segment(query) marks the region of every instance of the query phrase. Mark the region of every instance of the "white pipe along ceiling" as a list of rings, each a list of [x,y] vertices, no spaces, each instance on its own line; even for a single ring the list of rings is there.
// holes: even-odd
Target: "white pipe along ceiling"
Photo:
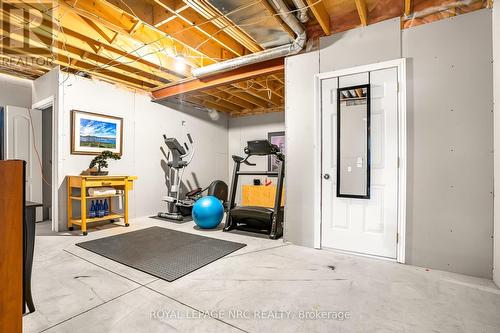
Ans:
[[[193,69],[192,72],[193,76],[197,77],[201,77],[227,71],[247,65],[295,54],[301,51],[304,47],[307,41],[306,29],[293,13],[287,7],[283,0],[268,0],[281,18],[290,28],[295,33],[296,37],[291,43],[279,46],[269,49],[248,55],[198,68]],[[302,0],[292,0],[298,9],[298,16],[305,19],[302,13],[303,8],[306,12],[307,10]]]

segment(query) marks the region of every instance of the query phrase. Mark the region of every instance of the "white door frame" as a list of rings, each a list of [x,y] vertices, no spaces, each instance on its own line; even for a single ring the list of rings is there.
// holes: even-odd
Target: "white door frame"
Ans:
[[[56,108],[55,103],[55,96],[51,96],[33,104],[32,105],[31,109],[38,109],[42,110],[52,106],[52,175],[52,180],[51,184],[52,188],[52,231],[58,231],[58,183],[58,150],[58,117]]]
[[[407,110],[406,99],[406,59],[403,58],[394,60],[333,71],[315,75],[315,81],[314,130],[315,134],[314,149],[314,176],[316,180],[314,184],[315,188],[314,193],[314,247],[321,250],[322,188],[322,158],[321,117],[322,113],[321,106],[321,81],[326,79],[372,71],[393,68],[398,68],[398,160],[399,164],[398,175],[398,209],[397,224],[398,236],[396,261],[400,263],[405,263],[406,218],[406,176],[407,154],[407,135],[406,114]]]

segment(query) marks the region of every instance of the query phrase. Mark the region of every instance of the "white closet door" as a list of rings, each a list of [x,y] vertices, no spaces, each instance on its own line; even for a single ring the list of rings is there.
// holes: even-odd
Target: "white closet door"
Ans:
[[[397,247],[398,168],[398,97],[397,67],[372,72],[322,80],[322,97],[322,227],[321,246],[350,252],[396,259]],[[337,88],[371,83],[371,170],[370,199],[345,198],[336,196],[337,150]]]
[[[5,157],[8,159],[19,159],[27,161],[26,170],[26,200],[42,203],[42,176],[41,167],[38,157],[41,159],[42,139],[42,111],[35,109],[31,110],[31,117],[28,109],[26,108],[11,106],[7,106],[5,110],[5,128],[4,132],[5,138]],[[41,221],[43,217],[41,209],[37,209],[37,221]],[[40,157],[37,156],[37,150]]]

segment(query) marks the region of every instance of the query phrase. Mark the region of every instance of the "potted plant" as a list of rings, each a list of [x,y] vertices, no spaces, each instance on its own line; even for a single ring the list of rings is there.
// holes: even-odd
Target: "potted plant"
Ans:
[[[91,175],[107,175],[109,171],[103,171],[100,169],[109,167],[108,166],[107,159],[112,159],[117,160],[121,159],[120,155],[112,152],[108,150],[106,150],[94,158],[91,162],[89,166],[90,169],[94,168],[97,164],[97,171],[90,171]]]

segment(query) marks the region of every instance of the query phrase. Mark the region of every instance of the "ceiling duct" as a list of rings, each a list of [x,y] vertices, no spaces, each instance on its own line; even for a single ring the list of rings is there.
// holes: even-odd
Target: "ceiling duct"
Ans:
[[[247,65],[273,59],[295,54],[301,51],[305,46],[307,39],[306,31],[304,27],[290,11],[282,0],[268,0],[270,4],[274,7],[276,11],[281,18],[291,29],[295,33],[296,37],[291,43],[248,55],[202,67],[193,69],[192,72],[193,76],[200,77],[226,71]],[[293,0],[298,1],[303,2],[300,0]]]
[[[309,20],[308,9],[307,5],[305,4],[303,0],[292,0],[292,1],[297,9],[297,13],[296,15],[299,21],[303,23],[305,23]]]

